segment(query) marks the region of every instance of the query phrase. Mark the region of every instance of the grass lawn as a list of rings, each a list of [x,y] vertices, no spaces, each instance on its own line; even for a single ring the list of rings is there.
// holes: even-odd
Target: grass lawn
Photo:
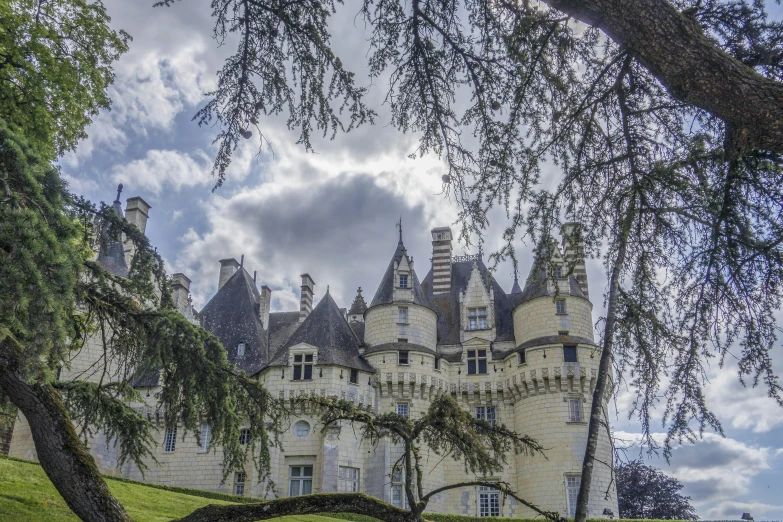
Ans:
[[[51,483],[39,465],[0,458],[0,521],[29,522],[51,522],[70,521],[74,522],[78,520]],[[109,480],[107,482],[112,493],[123,505],[134,520],[138,522],[163,522],[184,516],[198,508],[210,504],[227,504],[228,502],[166,491],[149,487]],[[335,519],[316,516],[295,516],[282,518],[280,522],[336,522]]]

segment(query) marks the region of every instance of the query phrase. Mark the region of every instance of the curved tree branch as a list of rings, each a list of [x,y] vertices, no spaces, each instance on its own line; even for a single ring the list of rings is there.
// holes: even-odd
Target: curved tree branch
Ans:
[[[545,0],[548,5],[592,26],[598,27],[619,45],[624,47],[660,81],[674,98],[704,110],[723,120],[727,127],[727,148],[730,153],[753,149],[783,152],[783,83],[766,78],[719,48],[706,36],[696,21],[679,12],[672,4],[664,0]]]

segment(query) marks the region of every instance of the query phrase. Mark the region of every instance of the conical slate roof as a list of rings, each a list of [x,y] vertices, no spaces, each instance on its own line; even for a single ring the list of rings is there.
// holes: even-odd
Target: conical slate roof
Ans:
[[[519,284],[518,279],[516,274],[515,272],[514,283],[512,287],[511,294],[512,295],[517,294],[521,294],[522,290]]]
[[[389,304],[393,302],[394,288],[395,281],[394,274],[394,267],[395,263],[399,263],[407,253],[401,238],[400,239],[395,252],[390,262],[372,301],[370,307],[382,304]],[[413,303],[429,307],[427,296],[423,290],[416,274],[415,270],[411,270],[411,279],[413,282]]]
[[[362,315],[367,309],[367,305],[362,295],[362,289],[360,286],[357,290],[357,294],[348,312],[349,315]]]
[[[328,291],[288,340],[270,365],[275,366],[287,364],[290,347],[301,343],[305,343],[318,348],[318,365],[333,364],[371,372],[375,370],[359,355],[360,341],[351,329]]]
[[[531,300],[535,298],[550,295],[549,286],[549,278],[547,274],[547,256],[551,256],[552,251],[542,245],[553,245],[552,241],[545,237],[536,249],[535,258],[523,290],[520,295],[515,295],[515,303],[518,304]],[[586,298],[574,276],[569,274],[568,278],[570,295]],[[516,293],[512,291],[512,295]]]
[[[229,362],[248,374],[252,375],[265,365],[268,360],[267,336],[258,316],[260,295],[252,278],[244,268],[240,267],[207,304],[200,313],[202,325],[219,339],[225,348]],[[245,343],[244,355],[239,357],[237,351],[239,343]]]
[[[104,224],[101,231],[101,237],[97,261],[105,270],[115,275],[123,277],[127,277],[129,270],[125,259],[124,248],[121,238],[113,239],[109,237],[108,224]],[[120,218],[124,217],[121,203],[119,200],[122,186],[121,183],[118,187],[117,197],[113,203],[113,209],[116,215]]]

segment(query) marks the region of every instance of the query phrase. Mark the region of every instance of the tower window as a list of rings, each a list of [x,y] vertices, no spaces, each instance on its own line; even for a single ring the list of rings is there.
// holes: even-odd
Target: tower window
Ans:
[[[562,268],[560,267],[555,267],[554,270],[554,276],[557,278],[561,278],[562,276]]]
[[[211,436],[211,430],[209,424],[203,423],[205,424],[201,424],[200,437],[200,444],[199,451],[206,452],[209,447]]]
[[[242,472],[235,473],[234,488],[234,494],[236,495],[243,496],[245,492],[246,473]]]
[[[469,330],[481,330],[487,328],[487,311],[485,307],[480,308],[468,308],[469,326]]]
[[[350,374],[349,383],[354,384],[358,384],[358,370],[354,369],[350,369]]]
[[[435,356],[434,363],[434,368],[437,370],[441,369],[440,368],[440,358],[436,357]]]
[[[408,287],[408,276],[406,275],[399,275],[399,288],[403,289],[407,289]]]
[[[164,433],[164,452],[173,452],[175,451],[177,431],[177,426],[167,427]]]
[[[577,362],[577,346],[564,346],[563,348],[564,362]]]
[[[408,365],[409,363],[409,352],[407,351],[400,351],[398,357],[398,364],[401,365]]]
[[[408,418],[409,412],[409,407],[408,403],[402,402],[396,404],[397,412],[397,414],[403,417]]]
[[[487,350],[467,350],[468,375],[477,374],[487,374]]]
[[[486,486],[478,486],[479,500],[479,517],[500,517],[500,493],[497,489]]]
[[[477,420],[482,420],[487,421],[490,425],[495,426],[496,420],[496,406],[478,406],[475,410]]]
[[[523,350],[518,353],[518,362],[521,366],[521,364],[526,364],[526,354],[524,350]]]
[[[294,373],[293,380],[312,380],[312,371],[314,358],[313,354],[298,354],[294,356]]]
[[[403,324],[407,324],[408,322],[408,308],[406,307],[398,307],[398,323]]]
[[[582,422],[582,400],[578,398],[569,399],[569,418],[570,422]]]
[[[576,512],[577,500],[581,482],[581,477],[566,477],[566,487],[568,510],[568,517],[574,517]]]
[[[246,346],[244,342],[240,342],[237,346],[237,357],[244,357],[245,353],[245,348]]]
[[[565,299],[558,299],[555,301],[556,307],[556,313],[562,315],[562,314],[566,314],[566,303]]]

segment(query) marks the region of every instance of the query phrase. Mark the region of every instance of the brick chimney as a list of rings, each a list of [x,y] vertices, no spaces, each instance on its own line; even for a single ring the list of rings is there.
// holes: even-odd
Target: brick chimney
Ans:
[[[315,284],[309,274],[306,273],[301,275],[302,280],[300,306],[300,316],[299,321],[302,322],[309,314],[312,311],[313,305],[314,288]]]
[[[269,318],[271,303],[271,289],[265,285],[260,288],[259,316],[259,319],[263,326],[264,330],[269,330]]]
[[[218,290],[220,290],[225,283],[230,279],[239,267],[241,265],[233,258],[228,258],[226,259],[220,260],[220,266],[219,283]]]
[[[433,251],[432,256],[433,290],[433,294],[441,294],[450,292],[451,284],[451,271],[452,267],[451,263],[452,251],[452,232],[450,227],[438,227],[431,230],[432,238],[432,245]]]
[[[584,253],[584,244],[581,223],[564,223],[561,228],[561,233],[563,240],[563,255],[567,269],[573,268],[573,273],[583,293],[589,300],[589,293]]]
[[[189,287],[192,281],[182,273],[176,273],[171,276],[172,298],[173,298],[175,307],[184,315],[188,315],[190,311],[189,308],[190,304],[189,297]]]

